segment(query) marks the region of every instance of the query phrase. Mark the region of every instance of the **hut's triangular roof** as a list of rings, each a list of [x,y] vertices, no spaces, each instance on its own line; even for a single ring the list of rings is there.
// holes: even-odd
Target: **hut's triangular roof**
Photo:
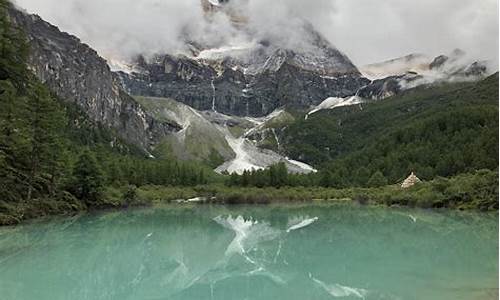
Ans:
[[[402,188],[408,188],[413,186],[416,184],[421,182],[421,180],[412,172],[410,176],[406,179],[405,179],[401,185]]]

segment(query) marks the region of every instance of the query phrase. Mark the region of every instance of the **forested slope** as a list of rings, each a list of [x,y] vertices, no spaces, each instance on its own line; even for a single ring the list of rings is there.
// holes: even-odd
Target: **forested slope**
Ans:
[[[391,183],[400,181],[412,171],[424,179],[431,179],[437,176],[449,176],[480,169],[498,169],[498,73],[480,82],[474,83],[453,83],[429,87],[421,87],[408,91],[402,95],[373,103],[324,111],[314,114],[306,120],[299,120],[286,129],[283,146],[291,157],[312,163],[321,168],[332,186],[367,185],[370,177],[379,172]]]

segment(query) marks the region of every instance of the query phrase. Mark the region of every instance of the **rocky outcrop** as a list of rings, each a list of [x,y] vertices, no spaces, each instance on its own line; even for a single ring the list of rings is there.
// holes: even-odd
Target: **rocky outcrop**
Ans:
[[[435,58],[429,65],[429,69],[433,72],[440,73],[449,78],[456,81],[465,80],[465,81],[484,78],[488,73],[487,61],[476,61],[472,62],[467,60],[465,52],[459,49],[455,49],[448,55],[441,55]]]
[[[345,97],[354,95],[359,88],[369,83],[369,80],[362,77],[354,65],[342,54],[333,48],[327,48],[322,54],[300,53],[290,50],[277,49],[267,56],[268,49],[253,50],[243,59],[228,58],[212,59],[200,59],[193,57],[164,55],[142,66],[140,72],[127,73],[123,72],[117,73],[124,89],[132,95],[173,98],[198,110],[213,110],[227,114],[242,116],[264,116],[283,106],[302,109],[318,104],[328,97]],[[260,52],[261,57],[256,57],[256,52]]]
[[[173,131],[182,129],[176,124],[160,122],[149,116],[139,104],[122,90],[119,82],[109,68],[105,60],[86,44],[81,43],[79,39],[61,31],[56,27],[44,21],[36,15],[30,15],[10,7],[9,14],[12,23],[26,33],[30,47],[29,66],[40,80],[45,84],[60,98],[65,101],[74,103],[80,107],[88,116],[93,121],[113,129],[125,140],[140,147],[147,151],[166,135]]]
[[[432,70],[438,69],[442,67],[449,59],[449,57],[445,55],[439,55],[430,63],[429,68]]]
[[[487,63],[483,61],[479,61],[481,62],[475,62],[468,66],[463,69],[463,75],[466,77],[480,77],[478,78],[484,77],[487,73],[488,75],[488,70]]]
[[[380,100],[399,94],[406,89],[411,86],[417,86],[419,81],[419,80],[423,80],[423,76],[417,74],[413,72],[409,72],[404,75],[390,76],[386,78],[382,79],[375,80],[368,85],[362,88],[357,92],[357,96],[364,99],[373,100]]]

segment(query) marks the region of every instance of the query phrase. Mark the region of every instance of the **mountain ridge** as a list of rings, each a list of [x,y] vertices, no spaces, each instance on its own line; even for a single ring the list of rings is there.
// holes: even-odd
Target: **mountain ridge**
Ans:
[[[38,78],[63,100],[77,104],[94,121],[108,127],[115,129],[122,138],[140,147],[147,152],[162,137],[173,131],[180,130],[175,124],[161,123],[148,116],[140,105],[120,89],[118,82],[104,59],[100,57],[96,51],[84,44],[76,37],[60,31],[56,26],[44,21],[39,16],[27,14],[9,6],[8,13],[14,26],[21,28],[27,36],[30,46],[28,65]]]
[[[208,110],[213,108],[212,101],[215,96],[216,110],[224,113],[245,116],[262,117],[284,105],[303,109],[311,105],[316,105],[327,97],[344,97],[352,95],[361,87],[369,83],[349,59],[342,53],[332,46],[314,30],[308,29],[314,41],[312,47],[317,50],[304,52],[276,47],[266,41],[247,47],[237,48],[238,53],[234,55],[229,47],[225,54],[217,50],[211,50],[218,54],[213,58],[181,55],[176,56],[168,54],[159,55],[147,62],[142,58],[131,64],[132,72],[117,72],[124,89],[133,95],[172,98],[189,105],[199,110]],[[200,49],[198,54],[208,50]]]

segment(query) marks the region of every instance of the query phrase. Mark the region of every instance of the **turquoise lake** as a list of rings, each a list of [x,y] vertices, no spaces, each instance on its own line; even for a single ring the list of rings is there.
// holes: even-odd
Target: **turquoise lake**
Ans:
[[[255,299],[312,299],[498,299],[498,214],[471,212],[410,210],[341,205],[310,205],[242,206],[175,206],[93,214],[36,221],[21,226],[0,228],[0,299],[27,300],[135,299],[139,300],[182,299],[216,299],[220,300]]]

